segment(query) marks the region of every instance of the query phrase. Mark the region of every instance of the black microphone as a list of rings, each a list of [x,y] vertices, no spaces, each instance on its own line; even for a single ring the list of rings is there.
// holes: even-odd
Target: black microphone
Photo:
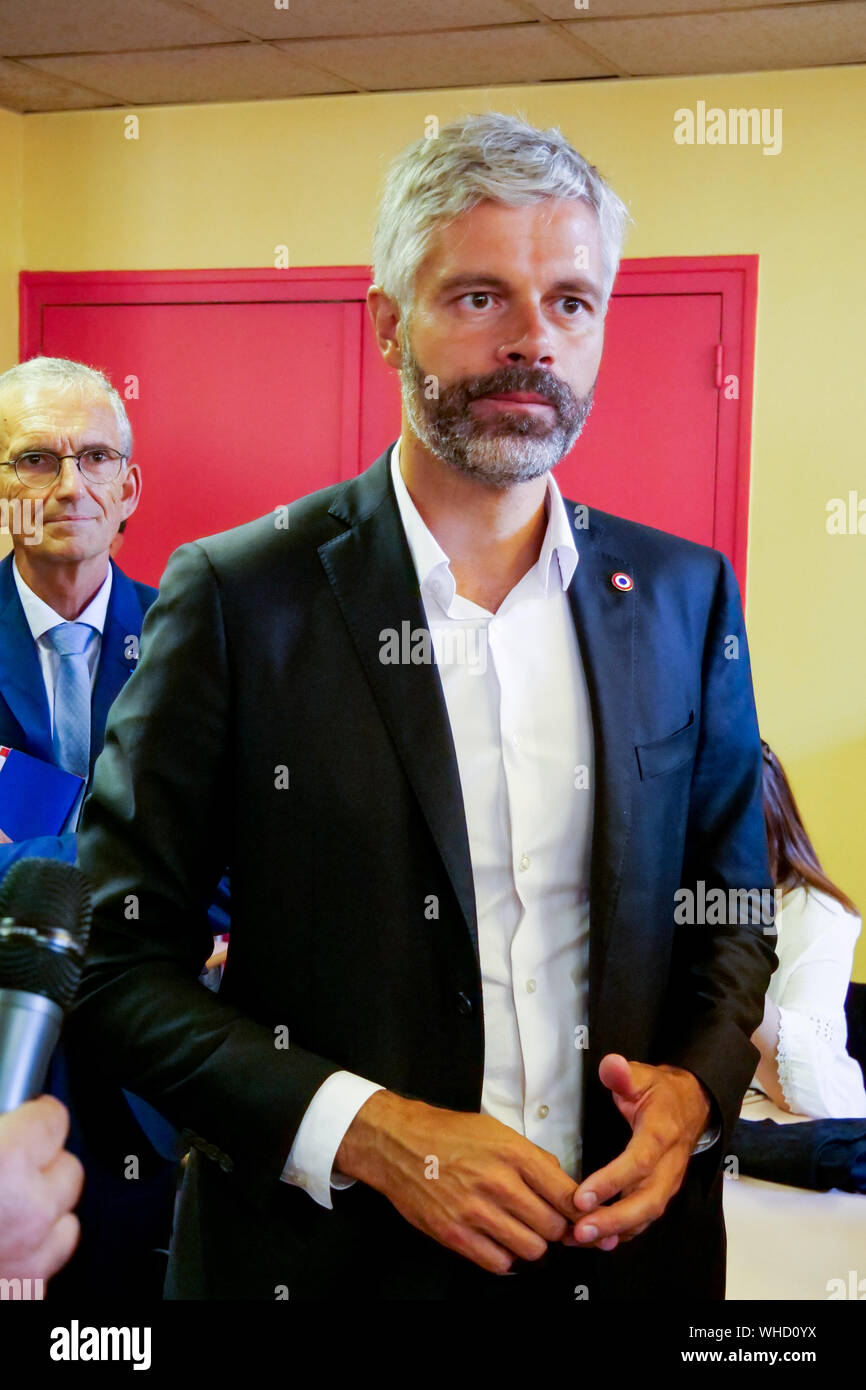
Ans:
[[[5,1113],[41,1094],[53,1051],[57,1043],[63,1018],[77,992],[87,949],[91,920],[91,900],[88,882],[79,869],[63,861],[34,857],[16,861],[0,884],[0,1113]]]

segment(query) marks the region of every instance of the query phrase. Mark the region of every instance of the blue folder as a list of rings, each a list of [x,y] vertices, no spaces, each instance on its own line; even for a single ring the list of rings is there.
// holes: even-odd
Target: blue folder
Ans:
[[[16,750],[0,749],[0,760],[5,752],[5,760],[0,761],[0,827],[14,842],[41,836],[60,834],[83,784],[84,779],[57,766]]]

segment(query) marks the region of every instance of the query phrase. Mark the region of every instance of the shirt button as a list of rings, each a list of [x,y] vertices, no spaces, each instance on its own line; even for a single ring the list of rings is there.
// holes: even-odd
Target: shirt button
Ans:
[[[539,1119],[543,1119],[547,1117],[549,1113],[549,1107],[545,1104],[540,1104],[537,1109],[537,1115]]]
[[[514,747],[519,746],[519,737],[515,732],[512,736],[512,743]]]
[[[528,854],[525,853],[521,855],[519,862],[519,868],[522,872],[529,868],[531,860]]]
[[[526,989],[528,993],[534,993],[537,987],[536,980],[534,979],[529,979],[526,983]]]

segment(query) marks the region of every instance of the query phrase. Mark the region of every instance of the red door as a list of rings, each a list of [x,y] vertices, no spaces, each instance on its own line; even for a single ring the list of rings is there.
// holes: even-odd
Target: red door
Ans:
[[[363,300],[369,280],[363,268],[334,270],[39,274],[22,275],[22,358],[40,352],[76,358],[103,368],[126,399],[144,479],[141,505],[129,525],[122,553],[122,566],[134,577],[157,584],[170,552],[186,540],[234,526],[367,467],[400,431],[398,378],[381,361]],[[754,315],[755,257],[623,263],[608,318],[605,351],[593,410],[575,449],[556,469],[563,494],[726,551],[744,585],[748,494],[748,444]]]
[[[156,585],[170,553],[185,541],[242,523],[343,477],[345,423],[353,418],[357,438],[360,306],[353,303],[294,303],[49,306],[44,317],[44,352],[79,359],[104,369],[122,394],[134,393],[126,402],[134,434],[134,456],[143,472],[142,498],[124,536],[122,563],[132,576]],[[347,357],[356,370],[343,370]]]

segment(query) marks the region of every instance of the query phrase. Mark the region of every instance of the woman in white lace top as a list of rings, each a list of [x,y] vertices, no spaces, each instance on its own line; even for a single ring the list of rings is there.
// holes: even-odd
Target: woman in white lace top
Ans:
[[[851,975],[854,946],[862,924],[853,903],[824,873],[805,830],[783,768],[768,745],[764,742],[764,806],[773,881],[784,891],[776,914],[778,968],[770,980],[762,1024],[751,1039],[762,1055],[752,1084],[784,1110],[814,1118],[866,1117],[866,1089],[860,1064],[846,1052],[847,1035],[844,1002]]]

